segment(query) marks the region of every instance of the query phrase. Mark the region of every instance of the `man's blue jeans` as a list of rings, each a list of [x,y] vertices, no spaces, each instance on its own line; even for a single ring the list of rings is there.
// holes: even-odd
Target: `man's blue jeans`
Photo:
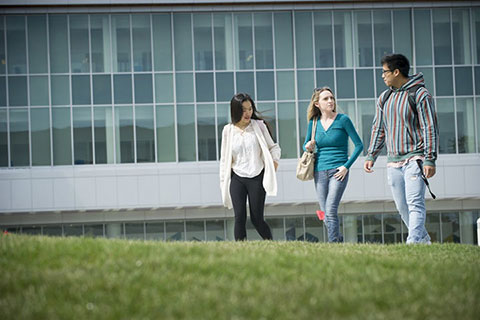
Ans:
[[[349,171],[342,182],[338,180],[333,176],[337,171],[336,167],[333,169],[314,172],[314,176],[315,186],[319,203],[321,210],[325,212],[325,218],[328,234],[328,242],[343,242],[343,237],[339,231],[338,207],[348,181]]]
[[[387,167],[387,177],[397,209],[399,212],[403,221],[408,229],[407,244],[412,243],[430,243],[430,237],[425,227],[426,214],[425,199],[425,184],[421,176],[421,172],[419,167],[415,161],[411,161],[399,168]]]

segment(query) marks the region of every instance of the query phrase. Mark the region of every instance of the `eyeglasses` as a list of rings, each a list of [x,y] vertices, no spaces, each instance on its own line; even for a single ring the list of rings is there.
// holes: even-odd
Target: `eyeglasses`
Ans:
[[[394,71],[387,69],[389,70],[382,70],[382,74],[385,74],[389,72],[393,72]]]

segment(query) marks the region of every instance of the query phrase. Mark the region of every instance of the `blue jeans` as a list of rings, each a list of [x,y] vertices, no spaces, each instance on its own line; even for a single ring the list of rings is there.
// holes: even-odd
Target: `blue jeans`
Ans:
[[[339,230],[338,207],[348,181],[349,171],[342,182],[338,180],[333,176],[337,172],[337,168],[332,169],[314,172],[314,176],[315,186],[319,203],[321,210],[325,212],[325,221],[328,233],[328,242],[343,242],[343,237]]]
[[[387,167],[387,177],[397,209],[399,212],[403,221],[408,229],[407,244],[414,243],[430,243],[430,237],[425,227],[426,214],[425,197],[425,184],[421,177],[421,173],[420,169],[415,161],[410,161],[404,166],[399,168]]]

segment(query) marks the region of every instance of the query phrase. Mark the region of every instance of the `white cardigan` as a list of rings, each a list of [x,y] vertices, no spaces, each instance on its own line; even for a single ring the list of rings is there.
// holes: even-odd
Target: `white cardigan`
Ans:
[[[251,119],[252,126],[261,148],[263,161],[265,166],[265,171],[263,179],[263,186],[267,194],[267,195],[276,196],[277,192],[277,183],[274,164],[273,161],[279,162],[281,150],[278,144],[273,141],[263,120],[257,120]],[[222,140],[220,164],[220,186],[222,195],[222,199],[224,206],[230,209],[232,208],[232,202],[229,190],[230,187],[232,164],[233,159],[232,154],[232,138],[234,130],[235,129],[233,124],[227,124],[223,129],[222,136]]]

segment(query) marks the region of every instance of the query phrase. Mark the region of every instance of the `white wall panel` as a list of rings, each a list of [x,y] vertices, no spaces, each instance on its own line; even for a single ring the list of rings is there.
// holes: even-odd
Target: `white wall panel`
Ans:
[[[129,208],[133,207],[138,204],[138,184],[137,177],[133,176],[118,176],[117,179],[117,197],[118,201],[117,204],[117,208]]]
[[[75,208],[74,195],[74,178],[72,177],[70,178],[57,178],[53,179],[54,187],[54,203],[55,209],[60,210],[66,210]]]
[[[153,207],[158,206],[159,202],[159,191],[158,180],[156,174],[150,175],[144,175],[138,177],[138,193],[139,205],[143,207],[149,207],[147,206]]]
[[[11,196],[11,185],[10,187],[11,180],[0,180],[0,211],[9,211],[12,209]]]
[[[75,207],[83,209],[96,208],[96,194],[95,177],[76,177],[75,182]]]
[[[54,208],[53,189],[53,181],[50,179],[36,179],[31,181],[32,185],[32,207],[40,209],[50,209]]]
[[[117,189],[116,176],[102,176],[95,178],[96,182],[96,203],[99,208],[109,208],[116,207],[117,203]]]
[[[11,181],[12,209],[15,210],[27,211],[31,210],[32,206],[31,199],[31,181],[26,179],[21,179],[15,180],[15,179]]]

